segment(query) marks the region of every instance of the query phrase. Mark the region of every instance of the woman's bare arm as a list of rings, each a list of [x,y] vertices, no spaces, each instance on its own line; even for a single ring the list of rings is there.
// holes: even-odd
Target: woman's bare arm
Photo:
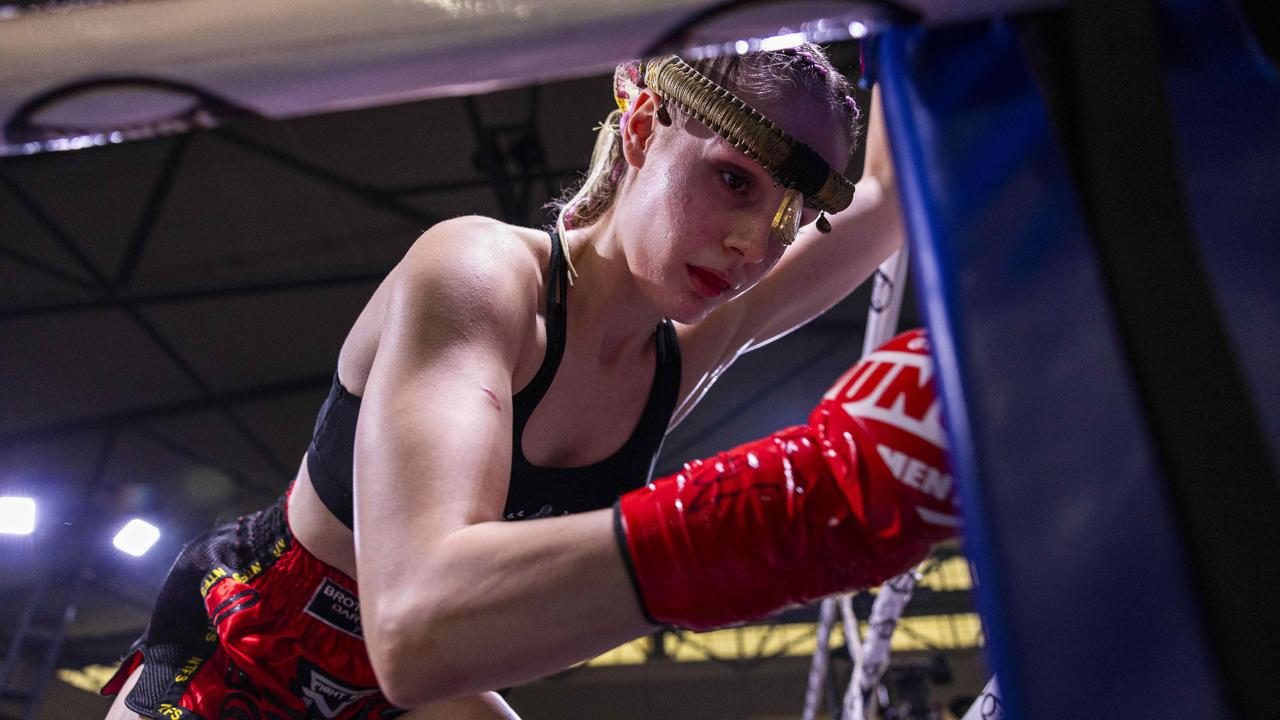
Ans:
[[[377,353],[365,390],[357,431],[355,458],[355,529],[358,575],[367,645],[380,686],[391,702],[408,708],[449,696],[509,685],[546,675],[647,631],[612,533],[612,515],[607,511],[514,523],[499,522],[510,474],[512,372],[537,292],[528,288],[528,275],[503,262],[518,263],[474,221],[454,221],[418,243],[397,272]]]
[[[479,694],[450,698],[433,702],[416,708],[402,716],[402,720],[520,720],[515,712],[497,692],[485,692]]]

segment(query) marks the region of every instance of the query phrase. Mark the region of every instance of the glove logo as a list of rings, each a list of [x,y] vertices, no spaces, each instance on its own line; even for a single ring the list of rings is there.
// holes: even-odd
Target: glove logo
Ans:
[[[882,444],[877,444],[877,451],[895,478],[902,483],[942,501],[946,501],[951,493],[953,481],[951,476],[901,451]]]
[[[933,497],[942,502],[949,502],[953,483],[952,476],[903,452],[882,444],[877,444],[877,451],[892,475],[901,483]],[[921,519],[933,525],[950,528],[961,528],[960,517],[917,505],[916,510]]]
[[[943,450],[947,447],[946,433],[941,423],[941,407],[935,392],[932,367],[929,356],[915,353],[891,351],[878,351],[871,354],[837,385],[829,399],[840,401],[843,408],[851,417],[876,420],[910,433]]]

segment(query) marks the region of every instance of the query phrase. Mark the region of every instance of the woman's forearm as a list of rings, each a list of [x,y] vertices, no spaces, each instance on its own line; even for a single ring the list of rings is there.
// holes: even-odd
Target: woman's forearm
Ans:
[[[403,720],[519,720],[518,715],[497,692],[486,692],[477,694],[455,697],[437,701],[415,708],[409,713],[403,716]]]
[[[403,584],[406,589],[395,612],[379,613],[392,626],[380,629],[382,643],[391,645],[390,675],[379,679],[394,702],[416,704],[433,699],[517,684],[548,675],[645,633],[652,627],[644,620],[613,534],[612,510],[519,522],[484,522],[460,528],[444,538]]]

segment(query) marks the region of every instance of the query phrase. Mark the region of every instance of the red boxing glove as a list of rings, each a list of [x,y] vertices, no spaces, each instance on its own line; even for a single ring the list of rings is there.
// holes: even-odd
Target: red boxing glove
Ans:
[[[683,470],[623,496],[615,507],[616,528],[643,607],[651,621],[702,630],[761,618],[788,606],[877,584],[919,562],[935,542],[958,534],[960,526],[925,331],[903,333],[858,363],[835,384],[811,415],[809,425],[788,428],[707,459],[686,464]]]

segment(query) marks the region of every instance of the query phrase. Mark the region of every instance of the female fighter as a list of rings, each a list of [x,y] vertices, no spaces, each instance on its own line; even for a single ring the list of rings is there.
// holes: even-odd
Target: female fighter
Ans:
[[[845,529],[878,495],[818,488],[848,474],[857,431],[769,438],[728,464],[690,466],[698,482],[666,480],[643,488],[665,431],[680,421],[733,359],[813,319],[853,290],[901,243],[902,226],[881,131],[872,121],[866,169],[856,194],[842,174],[852,151],[857,111],[848,85],[816,46],[686,64],[675,57],[620,66],[614,87],[620,108],[603,127],[586,184],[561,210],[556,233],[517,227],[475,216],[446,221],[425,232],[371,297],[340,350],[334,382],[295,483],[273,507],[211,531],[184,548],[163,590],[150,625],[104,692],[120,694],[108,717],[212,718],[515,717],[493,690],[538,678],[651,631],[655,622],[705,628],[747,620],[791,603],[886,578],[935,537],[910,523],[892,523],[911,551],[885,551],[852,536],[817,537]],[[812,513],[810,530],[793,515],[770,523],[764,511],[677,517],[707,496],[681,497],[684,488],[751,483],[756,475],[808,494],[814,501],[764,504]],[[836,573],[839,587],[809,576],[827,560],[858,570]],[[847,468],[825,476],[817,467],[840,457]],[[755,536],[774,543],[766,553],[750,548]]]

